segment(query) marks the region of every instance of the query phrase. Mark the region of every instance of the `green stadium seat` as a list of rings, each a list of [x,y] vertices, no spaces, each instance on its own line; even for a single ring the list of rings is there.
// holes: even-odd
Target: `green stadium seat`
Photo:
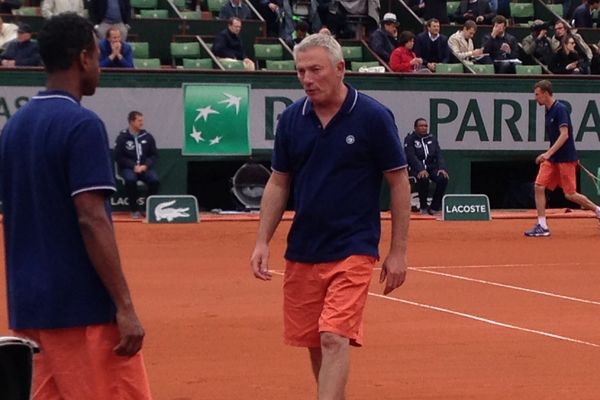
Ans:
[[[470,66],[473,70],[474,70],[476,74],[494,74],[494,65],[490,64],[474,64]]]
[[[229,0],[207,0],[207,6],[209,11],[215,15],[218,15],[221,9]]]
[[[156,9],[158,6],[158,0],[131,0],[130,3],[132,8],[137,9]]]
[[[223,66],[225,70],[245,70],[244,65],[242,61],[238,60],[223,59],[219,59],[220,62]]]
[[[160,69],[161,67],[160,59],[158,58],[141,58],[137,59],[134,59],[134,65],[136,69]]]
[[[181,11],[180,14],[182,19],[192,20],[196,20],[201,19],[201,12],[197,11]]]
[[[172,0],[172,4],[179,10],[181,11],[185,9],[186,4],[186,0]]]
[[[198,59],[183,58],[183,68],[186,69],[213,69],[213,64],[212,59],[208,58],[196,58]]]
[[[257,60],[281,60],[283,57],[283,46],[278,43],[274,44],[254,44],[254,55]]]
[[[200,44],[197,42],[170,42],[170,52],[172,57],[177,58],[196,58],[200,57]]]
[[[132,48],[133,57],[136,58],[149,58],[149,43],[147,42],[129,42],[129,43]]]
[[[450,74],[459,73],[463,73],[464,71],[463,64],[459,63],[439,63],[437,64],[436,65],[436,73]]]
[[[363,56],[362,47],[360,46],[342,46],[343,55],[345,60],[348,61],[363,61]]]
[[[510,3],[510,8],[511,16],[514,22],[526,22],[532,20],[534,16],[534,8],[533,3]]]
[[[563,15],[563,4],[546,4],[546,7],[555,14],[560,17],[564,16]]]
[[[458,10],[460,6],[460,1],[448,1],[446,4],[447,11],[447,15],[450,16],[454,16],[455,14]]]
[[[292,71],[296,70],[295,69],[295,62],[292,60],[266,60],[266,69],[269,70]]]
[[[351,64],[351,71],[355,72],[359,72],[360,68],[363,67],[375,67],[380,66],[379,62],[377,61],[365,61],[367,62],[359,61],[352,61]]]
[[[515,65],[516,73],[517,74],[527,75],[532,74],[542,74],[542,67],[539,65]]]
[[[141,9],[140,12],[140,17],[145,18],[168,18],[168,10],[164,9],[155,9],[151,10],[147,9]]]
[[[41,8],[39,7],[27,6],[23,6],[17,9],[13,9],[12,12],[14,15],[23,16],[41,16]]]

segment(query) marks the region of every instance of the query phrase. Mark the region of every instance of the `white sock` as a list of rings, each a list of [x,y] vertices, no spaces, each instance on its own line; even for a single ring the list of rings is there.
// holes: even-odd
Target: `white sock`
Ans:
[[[538,223],[542,228],[547,229],[548,229],[547,221],[545,216],[541,217],[542,216],[538,216]]]

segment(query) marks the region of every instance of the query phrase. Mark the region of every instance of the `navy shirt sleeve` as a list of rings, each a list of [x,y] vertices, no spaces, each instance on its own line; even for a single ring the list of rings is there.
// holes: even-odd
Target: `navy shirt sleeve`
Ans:
[[[282,173],[289,173],[291,169],[290,161],[286,146],[287,139],[284,132],[284,114],[283,114],[277,126],[273,153],[272,156],[272,170]]]
[[[407,166],[407,161],[394,119],[393,115],[390,110],[384,109],[377,113],[373,113],[374,117],[371,122],[371,126],[374,128],[373,132],[377,134],[372,136],[376,138],[375,143],[376,161],[380,170],[385,172],[391,170],[401,168]]]
[[[557,126],[560,127],[564,125],[569,125],[569,115],[567,110],[565,106],[557,108],[556,116],[555,117]],[[557,132],[558,135],[561,132]]]
[[[72,196],[83,191],[94,190],[116,191],[114,176],[112,168],[107,134],[103,123],[98,119],[89,118],[83,121],[73,133],[69,141],[68,164],[68,175],[70,191]]]

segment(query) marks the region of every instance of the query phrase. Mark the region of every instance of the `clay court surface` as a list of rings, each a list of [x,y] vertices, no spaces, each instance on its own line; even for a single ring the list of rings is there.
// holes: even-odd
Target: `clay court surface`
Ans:
[[[443,222],[428,218],[411,221],[409,247],[409,271],[406,283],[388,297],[381,297],[382,287],[376,281],[376,269],[365,315],[365,347],[353,350],[348,399],[362,400],[411,399],[600,399],[600,229],[595,218],[550,218],[552,238],[524,238],[522,232],[531,226],[533,219],[495,219],[490,222]],[[147,331],[144,353],[155,400],[315,399],[315,392],[306,350],[283,346],[281,338],[281,275],[274,274],[272,282],[260,282],[251,276],[249,264],[257,221],[204,221],[196,225],[151,225],[117,218],[115,226],[123,263],[139,313]],[[283,221],[272,243],[271,268],[281,272],[285,237],[291,222]],[[0,333],[7,333],[4,285],[0,285]],[[390,221],[383,220],[382,254],[389,246]]]

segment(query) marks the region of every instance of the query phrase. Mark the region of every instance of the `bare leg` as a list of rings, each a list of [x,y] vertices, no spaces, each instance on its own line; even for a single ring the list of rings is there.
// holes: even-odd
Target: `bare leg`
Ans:
[[[535,187],[535,200],[538,217],[545,217],[546,202],[546,198],[545,187],[536,184]]]
[[[568,200],[573,202],[579,205],[585,209],[596,211],[597,207],[597,205],[595,204],[584,195],[576,192],[577,193],[571,194],[569,195],[565,194],[565,198]]]
[[[309,348],[309,354],[311,362],[312,369],[315,379],[318,385],[319,373],[321,368],[322,356],[321,349],[320,347],[318,348]]]
[[[349,366],[349,339],[329,332],[321,332],[321,355],[322,353],[321,366],[319,371],[318,386],[318,400],[345,400],[345,387],[347,382]]]

